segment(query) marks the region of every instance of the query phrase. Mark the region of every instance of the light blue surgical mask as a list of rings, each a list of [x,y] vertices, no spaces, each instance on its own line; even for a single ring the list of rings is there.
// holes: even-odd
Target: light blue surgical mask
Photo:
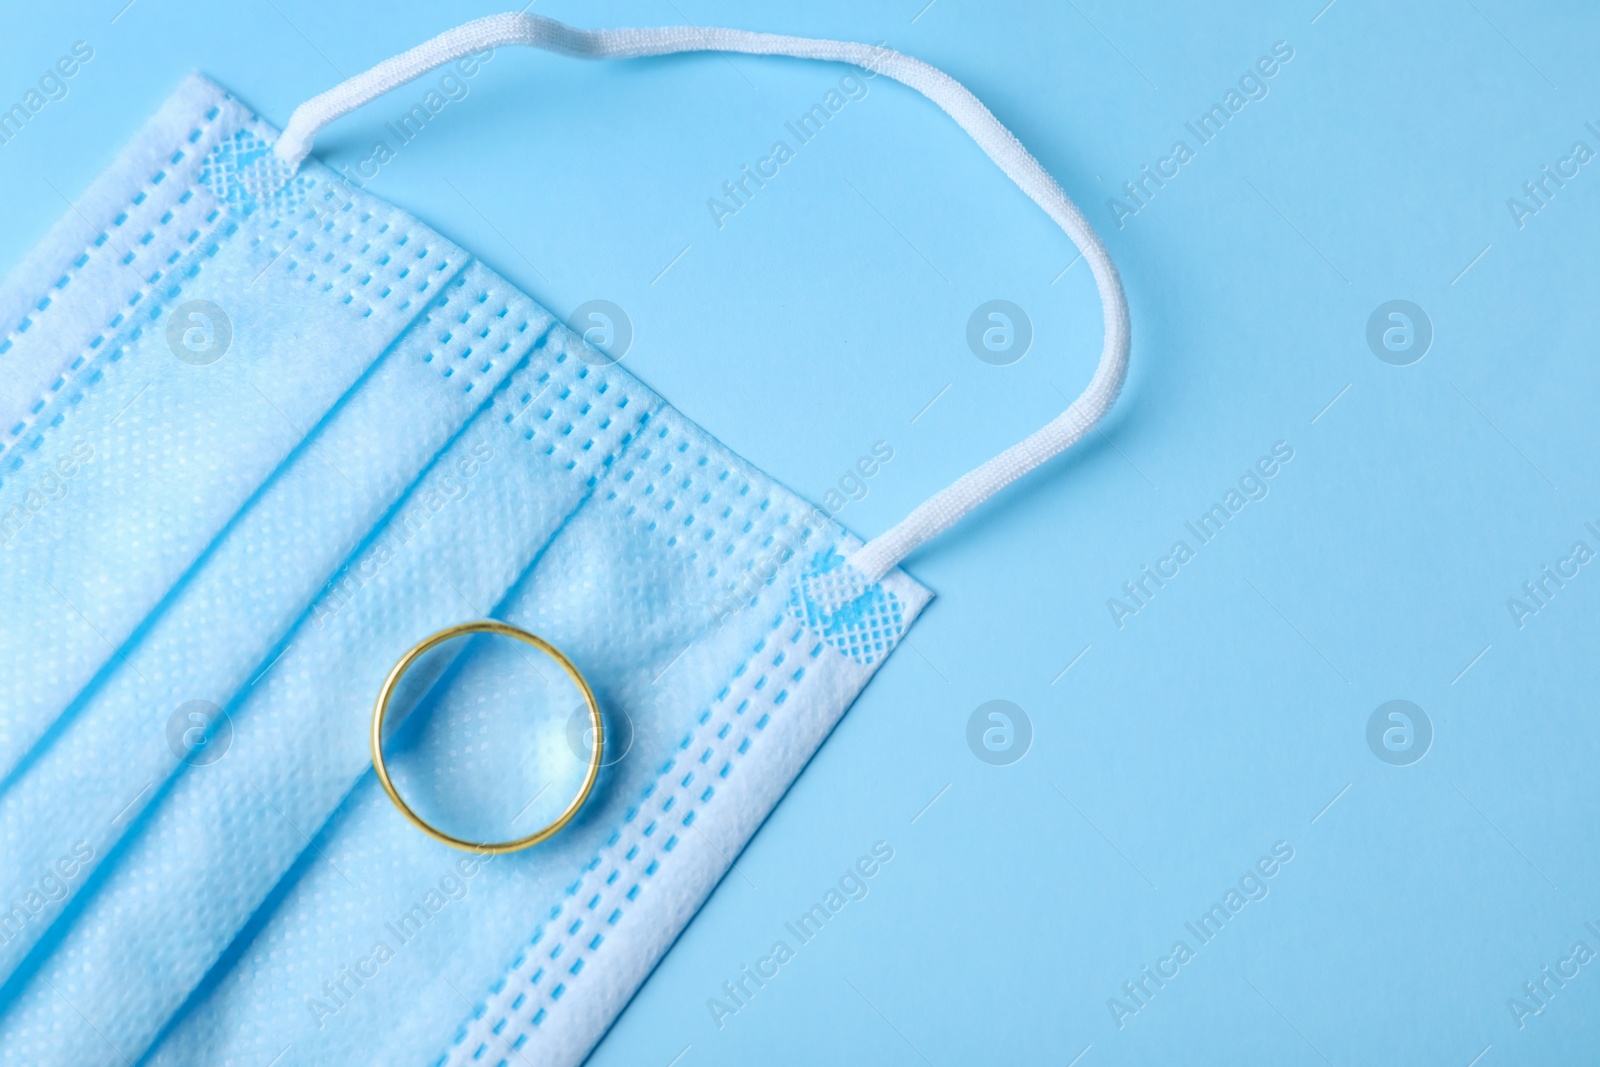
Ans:
[[[198,75],[185,83],[0,291],[0,622],[0,1006],[0,1063],[579,1061],[587,1054],[931,596],[895,566],[907,553],[1086,432],[1114,401],[1126,368],[1127,309],[1106,252],[1056,184],[969,93],[933,68],[881,48],[716,30],[582,31],[521,14],[473,22],[372,70],[298,110],[283,135]],[[511,43],[594,57],[718,49],[842,60],[916,87],[948,110],[1084,250],[1106,303],[1107,345],[1091,387],[1059,419],[934,497],[868,545],[730,452],[455,244],[305,157],[317,128],[375,95],[462,56]],[[449,850],[404,823],[376,784],[366,741],[372,697],[399,654],[430,631],[485,614],[534,631],[561,647],[596,688],[615,745],[597,791],[566,831],[529,852],[493,858]],[[401,775],[426,793],[428,767],[456,766],[482,794],[462,817],[502,826],[562,805],[533,788],[582,764],[564,718],[541,735],[525,770],[492,777],[477,753],[514,743],[501,719],[476,712],[540,683],[476,644],[420,672],[414,695],[431,710],[402,742]]]

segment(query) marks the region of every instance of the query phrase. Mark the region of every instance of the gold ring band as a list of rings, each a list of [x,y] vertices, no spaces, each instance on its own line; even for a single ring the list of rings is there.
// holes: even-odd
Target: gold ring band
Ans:
[[[503,854],[520,850],[547,840],[569,823],[588,798],[601,768],[604,744],[603,725],[597,701],[587,682],[567,657],[543,639],[523,629],[496,620],[484,620],[452,626],[425,638],[404,654],[387,676],[375,704],[371,736],[374,768],[385,792],[406,819],[429,836],[449,846],[476,853]],[[382,731],[392,695],[400,679],[421,655],[452,638],[479,633],[495,634],[519,640],[543,652],[560,665],[578,688],[588,709],[594,732],[594,741],[586,776],[576,796],[553,822],[525,837],[503,842],[474,842],[444,832],[421,818],[398,793],[389,776],[382,749]]]

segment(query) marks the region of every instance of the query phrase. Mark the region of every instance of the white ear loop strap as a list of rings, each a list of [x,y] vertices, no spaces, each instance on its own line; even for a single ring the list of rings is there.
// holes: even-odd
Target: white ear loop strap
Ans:
[[[1087,389],[1047,425],[931,496],[894,527],[865,545],[849,561],[868,578],[878,580],[920,545],[945,530],[992,495],[1082,438],[1112,407],[1126,377],[1130,330],[1126,300],[1114,264],[1093,229],[1051,176],[973,94],[943,72],[914,58],[877,46],[716,28],[678,27],[581,30],[538,15],[510,13],[473,20],[382,63],[297,107],[274,149],[278,157],[296,167],[310,151],[314,136],[329,123],[379,96],[455,59],[496,46],[525,45],[583,59],[630,58],[696,51],[712,51],[785,56],[848,63],[891,77],[928,97],[952,117],[1006,174],[1065,231],[1086,259],[1102,302],[1105,334],[1102,355]]]

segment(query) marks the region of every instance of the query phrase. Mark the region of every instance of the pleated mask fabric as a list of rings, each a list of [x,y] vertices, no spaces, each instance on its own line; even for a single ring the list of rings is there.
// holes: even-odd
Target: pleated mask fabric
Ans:
[[[548,1037],[540,1063],[581,1059],[701,903],[755,828],[930,598],[900,571],[872,583],[843,562],[860,541],[729,451],[460,248],[392,206],[342,189],[314,162],[291,172],[266,151],[278,134],[212,82],[192,77],[7,283],[0,495],[0,649],[8,666],[0,690],[0,908],[0,1062],[18,1064],[431,1062],[449,1053],[468,1011],[456,989],[487,1002],[506,975],[524,972]],[[572,825],[540,848],[490,859],[445,848],[405,823],[376,786],[366,740],[372,697],[400,652],[431,631],[484,613],[529,628],[564,649],[595,687],[614,735],[632,739]],[[439,701],[514,701],[485,659],[464,654]],[[442,725],[411,742],[447,766],[455,743]]]

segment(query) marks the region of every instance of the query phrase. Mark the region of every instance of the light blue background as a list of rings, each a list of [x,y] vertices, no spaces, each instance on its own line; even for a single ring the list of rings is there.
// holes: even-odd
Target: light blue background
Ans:
[[[1519,1031],[1506,1002],[1600,924],[1595,623],[1600,567],[1589,566],[1519,631],[1505,602],[1600,522],[1594,427],[1600,166],[1587,166],[1519,231],[1505,202],[1600,120],[1592,7],[1483,1],[996,5],[963,0],[751,5],[709,0],[584,4],[547,0],[536,11],[587,26],[696,22],[884,43],[940,65],[975,91],[1081,203],[1122,269],[1134,317],[1134,371],[1105,429],[908,562],[939,598],[814,760],[599,1048],[596,1064],[883,1063],[1523,1063],[1588,1061],[1600,1036],[1600,963],[1591,964]],[[845,72],[796,61],[706,57],[596,66],[508,49],[371,184],[563,314],[595,297],[627,308],[637,334],[627,365],[732,448],[815,500],[880,439],[896,454],[840,519],[870,537],[951,478],[1051,418],[1089,377],[1102,331],[1089,275],[1062,237],[934,107],[880,78],[720,231],[705,204]],[[280,126],[303,98],[494,4],[135,1],[12,6],[0,42],[0,94],[7,106],[77,39],[97,56],[0,155],[0,263],[15,264],[192,67],[211,75]],[[719,1031],[706,1004],[879,839],[896,851],[870,888]],[[1117,630],[1105,604],[1280,439],[1295,458],[1144,610]],[[1253,65],[1281,39],[1294,60],[1122,230],[1105,203]],[[1280,839],[1295,859],[1122,1030],[1106,1007],[1242,874]],[[1037,332],[1028,357],[1002,369],[975,360],[963,338],[971,309],[997,296],[1025,307]],[[1380,363],[1364,342],[1368,314],[1393,297],[1420,303],[1437,331],[1427,358],[1407,368]],[[1380,763],[1364,740],[1368,714],[1392,697],[1418,702],[1437,732],[1427,757],[1407,768]],[[1033,721],[1032,751],[1011,767],[980,763],[964,740],[972,709],[996,697],[1016,701]],[[318,149],[331,163],[353,163],[411,101],[404,91],[329,129]]]

